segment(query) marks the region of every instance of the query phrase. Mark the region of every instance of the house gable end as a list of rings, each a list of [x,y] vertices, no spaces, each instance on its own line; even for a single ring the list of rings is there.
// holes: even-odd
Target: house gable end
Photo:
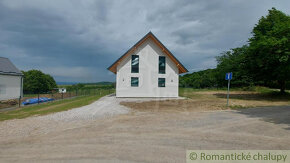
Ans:
[[[166,55],[175,63],[178,68],[179,72],[179,74],[188,72],[188,71],[177,59],[160,41],[154,36],[152,32],[150,32],[147,34],[133,46],[125,53],[115,62],[107,69],[116,74],[117,72],[117,67],[121,62],[123,60],[129,56],[135,51],[136,51],[138,47],[142,45],[146,40],[150,39],[160,48],[162,52]]]

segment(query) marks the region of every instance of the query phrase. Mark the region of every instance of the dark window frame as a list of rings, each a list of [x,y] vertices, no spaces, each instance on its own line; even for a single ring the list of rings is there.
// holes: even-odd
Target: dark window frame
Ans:
[[[159,70],[158,71],[159,74],[165,74],[166,72],[166,57],[164,56],[159,56],[158,67]],[[164,66],[161,66],[161,61],[164,60]]]
[[[139,77],[131,77],[131,87],[139,87]],[[137,84],[135,85],[132,81],[135,79],[137,79]]]
[[[139,64],[140,60],[139,59],[140,59],[139,56],[140,55],[131,55],[131,73],[139,73]],[[135,65],[133,65],[133,63],[136,57],[137,58],[138,58],[138,63]]]
[[[158,87],[166,87],[166,78],[158,78]],[[163,80],[163,82],[161,80]],[[165,82],[163,83],[163,82]],[[162,83],[161,82],[162,82]]]

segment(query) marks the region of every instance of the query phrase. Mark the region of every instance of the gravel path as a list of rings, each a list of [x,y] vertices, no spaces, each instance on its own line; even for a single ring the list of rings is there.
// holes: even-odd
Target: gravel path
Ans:
[[[44,120],[49,120],[66,122],[79,121],[88,121],[96,119],[96,118],[105,117],[121,114],[125,114],[129,112],[129,109],[123,106],[119,105],[119,100],[116,100],[115,96],[110,95],[102,98],[89,105],[88,105],[78,108],[66,111],[56,113],[41,117],[38,117]]]

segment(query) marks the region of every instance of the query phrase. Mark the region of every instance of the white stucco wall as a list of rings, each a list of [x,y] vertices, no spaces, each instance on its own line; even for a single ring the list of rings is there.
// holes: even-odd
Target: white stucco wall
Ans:
[[[22,96],[21,83],[21,76],[2,75],[1,75],[0,73],[0,100],[16,99],[19,98],[20,94],[20,92]]]
[[[131,55],[126,58],[119,64],[117,68],[116,83],[116,96],[119,97],[178,97],[178,79],[179,81],[178,67],[171,61],[169,57],[164,54],[160,48],[150,39],[149,39],[140,46],[138,48],[132,55],[139,55],[139,73],[131,73]],[[158,74],[159,68],[159,56],[166,56],[166,74]],[[139,87],[131,87],[131,77],[139,77]],[[158,78],[165,78],[165,87],[158,87]]]

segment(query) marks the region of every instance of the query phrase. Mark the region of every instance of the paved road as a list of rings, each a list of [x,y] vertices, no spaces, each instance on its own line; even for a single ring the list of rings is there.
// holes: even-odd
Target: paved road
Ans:
[[[290,106],[260,108],[256,109],[245,109],[237,111],[188,112],[170,112],[166,113],[154,112],[142,112],[130,111],[119,114],[111,114],[119,111],[118,100],[113,97],[106,97],[91,105],[78,110],[72,110],[67,114],[64,112],[46,116],[29,118],[18,120],[5,121],[0,123],[0,161],[43,162],[69,162],[73,161],[78,162],[162,162],[185,162],[185,149],[290,149]],[[87,119],[83,118],[75,118],[72,116],[64,118],[64,115],[69,115],[76,112],[83,110],[86,116],[88,110],[95,112],[101,108],[103,106],[99,113],[110,113],[110,116],[91,116]]]

